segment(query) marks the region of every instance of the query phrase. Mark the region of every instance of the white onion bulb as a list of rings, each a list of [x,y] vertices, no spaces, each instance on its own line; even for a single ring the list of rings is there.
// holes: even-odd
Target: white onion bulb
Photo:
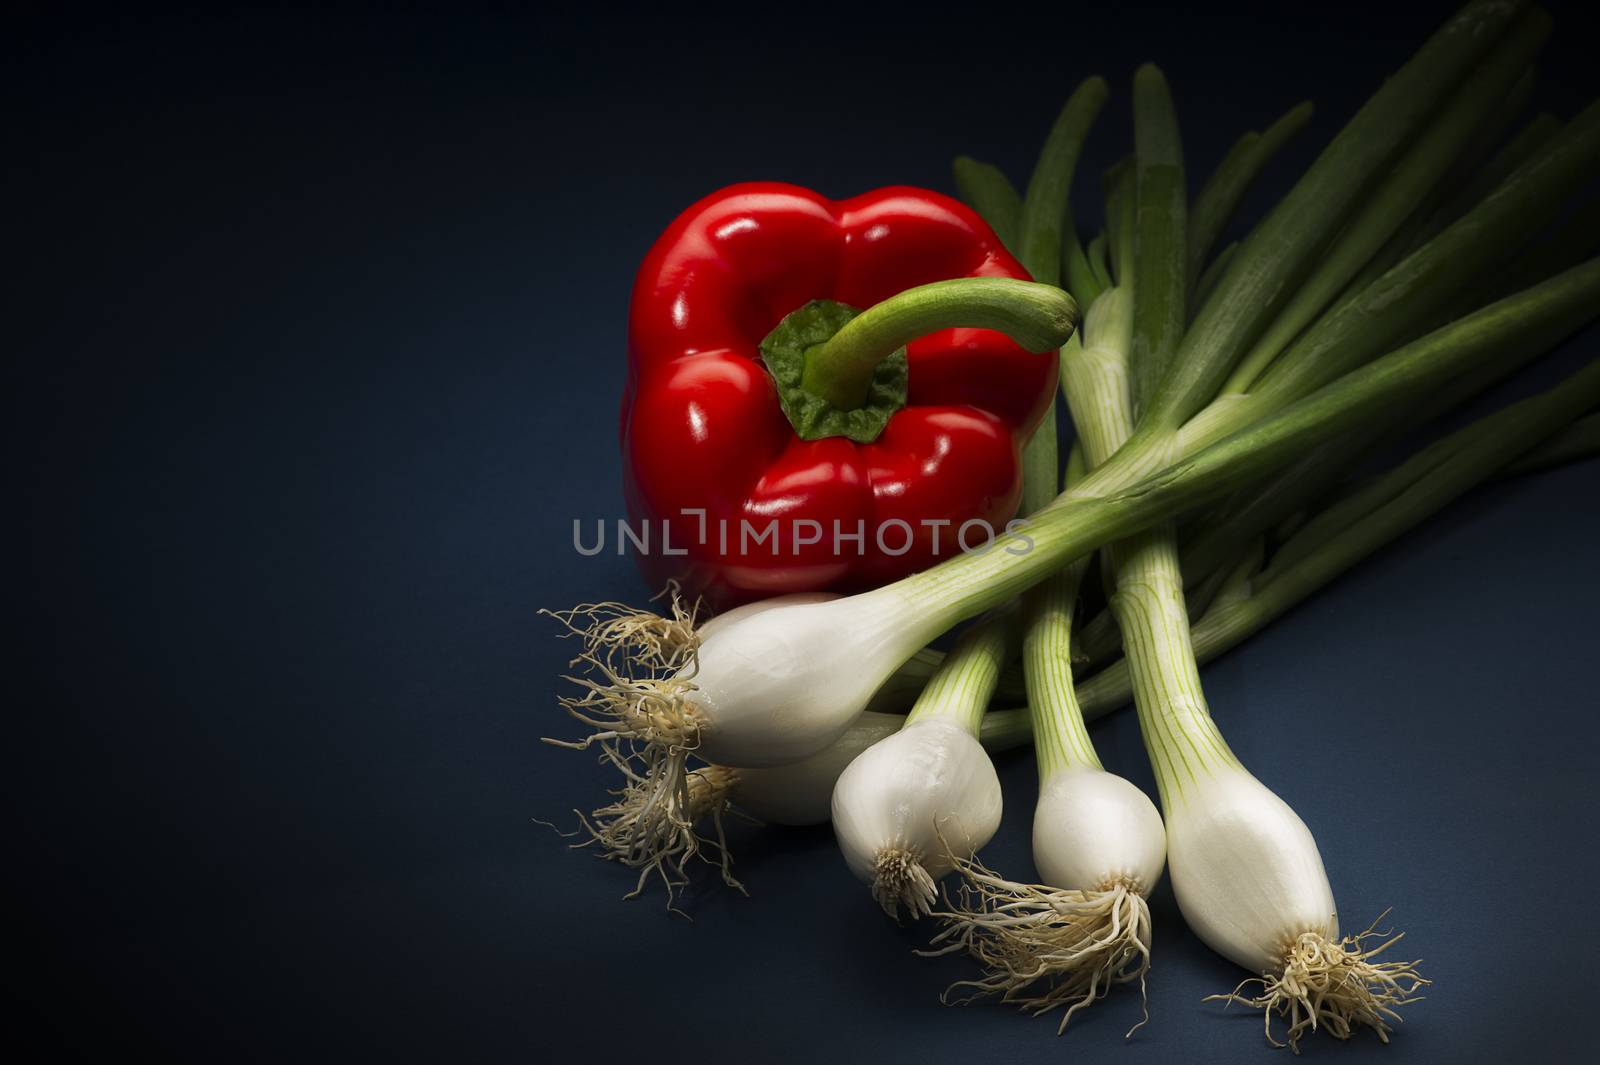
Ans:
[[[736,770],[730,797],[737,806],[763,821],[780,825],[801,826],[823,824],[830,820],[834,787],[846,767],[868,748],[899,730],[905,722],[905,716],[867,711],[862,713],[835,742],[820,752],[798,761],[772,768]]]
[[[896,607],[905,610],[897,595],[876,592],[828,601],[784,602],[710,627],[699,648],[696,661],[679,675],[693,687],[682,697],[697,736],[696,754],[708,761],[737,768],[778,766],[818,753],[843,734],[885,680],[920,648],[921,637],[896,621]],[[817,662],[828,662],[827,670],[818,670]]]
[[[1146,794],[1125,778],[1077,763],[1050,776],[1041,787],[1033,824],[1033,856],[1043,882],[1056,887],[1086,891],[1107,890],[1119,883],[1144,895],[1160,880],[1166,853],[1166,832],[1159,812]]]
[[[1168,858],[1175,895],[1186,922],[1215,951],[1255,973],[1278,972],[1283,966],[1286,951],[1302,933],[1312,932],[1331,942],[1338,940],[1338,920],[1333,896],[1315,840],[1303,822],[1286,803],[1247,772],[1235,769],[1214,769],[1186,782],[1182,800],[1172,802],[1167,814]]]
[[[903,729],[866,749],[841,774],[833,794],[832,815],[838,842],[852,872],[871,885],[875,899],[893,916],[902,906],[915,916],[928,912],[936,896],[934,882],[953,868],[949,852],[966,859],[991,839],[1001,820],[1002,791],[992,762],[977,739],[959,725],[936,717],[909,722]]]

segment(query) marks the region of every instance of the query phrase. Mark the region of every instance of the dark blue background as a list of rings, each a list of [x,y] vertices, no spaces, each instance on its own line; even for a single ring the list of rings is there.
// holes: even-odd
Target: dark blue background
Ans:
[[[1060,100],[1084,74],[1104,72],[1117,89],[1080,172],[1090,180],[1129,143],[1127,77],[1147,57],[1165,65],[1177,95],[1193,175],[1207,174],[1234,137],[1310,95],[1320,114],[1246,212],[1263,206],[1449,9],[1393,3],[1290,13],[1294,5],[1067,5],[1033,16],[996,4],[938,16],[756,5],[719,17],[597,6],[541,16],[519,8],[40,14],[11,29],[6,47],[11,328],[22,376],[11,384],[23,631],[8,745],[19,944],[4,973],[28,1034],[44,1034],[63,1058],[159,1049],[180,1060],[378,1059],[475,1061],[1244,1060],[1268,1054],[1255,1015],[1200,1002],[1242,975],[1197,944],[1160,891],[1149,1025],[1125,1044],[1137,997],[1123,993],[1082,1016],[1067,1037],[1002,1007],[940,1008],[935,992],[965,967],[912,957],[924,933],[888,924],[841,865],[827,831],[741,831],[735,846],[748,901],[710,884],[692,896],[694,924],[664,914],[659,897],[621,903],[627,878],[531,823],[603,798],[591,760],[537,742],[576,729],[553,706],[566,648],[535,608],[646,594],[628,559],[574,555],[570,522],[619,513],[615,420],[630,277],[646,246],[678,209],[722,183],[786,178],[838,196],[897,181],[948,188],[948,159],[966,150],[1023,176]],[[1587,1025],[1594,951],[1594,607],[1599,463],[1482,490],[1205,673],[1214,708],[1242,757],[1315,829],[1348,924],[1389,908],[1435,983],[1386,1052],[1390,1061],[1553,1060]],[[1538,101],[1567,116],[1597,89],[1580,4],[1560,3]],[[1026,754],[1004,764],[1010,818],[986,857],[1025,876],[1033,768]],[[1134,722],[1125,714],[1096,732],[1107,764],[1149,784]],[[1592,331],[1512,389],[1521,393],[1595,351]],[[1366,1056],[1379,1046],[1365,1033],[1348,1047],[1313,1039],[1308,1054]]]

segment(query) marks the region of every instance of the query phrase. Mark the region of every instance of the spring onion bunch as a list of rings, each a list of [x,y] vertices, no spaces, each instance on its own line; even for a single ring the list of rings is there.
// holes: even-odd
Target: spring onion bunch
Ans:
[[[566,710],[592,733],[565,745],[597,748],[625,783],[584,825],[604,855],[676,887],[694,857],[730,872],[721,823],[733,808],[782,824],[832,819],[846,860],[886,911],[917,916],[936,910],[938,878],[958,873],[935,947],[971,953],[985,969],[966,989],[1072,1015],[1115,984],[1143,980],[1151,956],[1147,896],[1168,864],[1184,918],[1211,947],[1248,969],[1260,989],[1226,996],[1287,1019],[1290,1045],[1315,1028],[1343,1037],[1364,1024],[1382,1036],[1421,978],[1365,936],[1342,935],[1328,878],[1308,827],[1232,754],[1202,695],[1197,665],[1249,636],[1356,562],[1517,457],[1592,453],[1600,366],[1444,438],[1381,476],[1341,483],[1358,458],[1395,439],[1398,427],[1444,411],[1539,355],[1593,318],[1600,307],[1600,267],[1587,214],[1551,240],[1529,241],[1558,217],[1600,165],[1600,106],[1562,124],[1537,119],[1498,152],[1488,132],[1510,129],[1549,19],[1517,2],[1472,0],[1371,98],[1275,208],[1241,240],[1213,253],[1247,188],[1310,113],[1304,105],[1239,144],[1189,204],[1174,111],[1160,71],[1144,67],[1134,80],[1135,155],[1107,176],[1106,231],[1081,244],[1066,203],[1075,161],[1109,90],[1092,78],[1068,102],[1023,196],[987,163],[958,160],[957,183],[1041,283],[1069,290],[1088,319],[1062,347],[1063,382],[1079,438],[1064,486],[1051,419],[1024,451],[1026,527],[891,585],[849,597],[785,596],[700,624],[679,604],[663,617],[602,603],[558,616],[585,641]],[[1000,790],[984,744],[1015,744],[1031,731],[1041,777],[1033,831],[1039,883],[1003,878],[976,857],[1001,819]],[[1166,819],[1138,789],[1100,765],[1084,723],[1133,697]],[[1098,550],[1114,587],[1103,620],[1079,619],[1078,586]],[[1026,709],[984,713],[993,696],[1016,697],[1004,666],[1020,644]],[[941,634],[982,614],[943,658],[926,647]],[[908,718],[877,714],[922,686]]]
[[[1308,369],[1263,399],[1255,392],[1227,409],[1270,418],[1208,416],[1200,432],[1180,419],[1186,411],[1201,412],[1194,395],[1219,386],[1244,342],[1283,293],[1283,277],[1306,270],[1318,246],[1338,230],[1354,198],[1346,170],[1376,170],[1482,54],[1511,15],[1506,4],[1470,4],[1376,95],[1253,235],[1179,346],[1133,441],[1081,485],[1042,508],[1028,529],[1000,539],[984,554],[962,556],[884,588],[829,602],[788,603],[730,621],[700,639],[689,664],[647,676],[610,661],[567,707],[598,732],[593,741],[669,772],[681,793],[683,755],[692,750],[708,760],[737,767],[776,765],[815,754],[839,736],[889,675],[945,628],[994,606],[1128,529],[1162,521],[1259,477],[1340,433],[1399,410],[1444,381],[1483,363],[1516,366],[1588,318],[1593,272],[1581,267],[1449,324],[1329,383],[1326,365],[1347,369],[1388,339],[1370,308],[1342,316],[1333,336],[1339,358],[1320,350]],[[1397,268],[1442,288],[1449,267],[1430,257],[1429,270],[1409,264],[1427,254],[1425,248]],[[660,664],[647,654],[633,658],[632,667]]]

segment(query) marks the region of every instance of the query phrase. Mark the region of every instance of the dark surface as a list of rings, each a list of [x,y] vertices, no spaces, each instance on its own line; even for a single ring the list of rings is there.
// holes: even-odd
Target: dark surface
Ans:
[[[645,246],[679,208],[735,179],[784,178],[840,196],[894,181],[948,187],[948,159],[967,150],[1022,176],[1059,102],[1082,75],[1103,71],[1117,91],[1083,164],[1079,200],[1129,140],[1127,80],[1138,60],[1158,59],[1173,80],[1193,176],[1206,174],[1238,132],[1314,96],[1318,119],[1251,203],[1256,212],[1446,13],[1447,4],[1338,6],[1319,17],[1265,4],[1221,10],[1055,5],[1056,15],[1006,22],[999,6],[910,25],[870,15],[855,29],[770,8],[697,24],[594,5],[553,18],[512,11],[34,17],[7,33],[13,334],[25,377],[13,386],[23,640],[8,752],[22,940],[5,971],[24,1023],[70,1059],[165,1049],[172,1060],[731,1061],[1245,1060],[1268,1055],[1255,1015],[1200,1002],[1243,975],[1198,945],[1160,891],[1149,1024],[1125,1044],[1138,998],[1120,993],[1056,1042],[1052,1026],[997,1007],[941,1009],[935,992],[965,968],[912,957],[924,933],[888,924],[839,861],[827,831],[742,831],[735,843],[748,901],[707,882],[690,898],[694,924],[664,914],[659,896],[623,904],[626,877],[531,823],[603,797],[592,759],[537,742],[576,731],[552,705],[567,648],[535,608],[645,594],[629,559],[573,555],[570,523],[620,512],[615,432],[628,283]],[[1598,463],[1488,488],[1205,672],[1213,705],[1238,752],[1316,831],[1347,925],[1390,908],[1435,983],[1386,1051],[1367,1033],[1345,1046],[1312,1039],[1307,1054],[1412,1061],[1559,1060],[1584,1043],[1594,926],[1595,615]],[[1580,4],[1552,4],[1561,26],[1543,62],[1539,103],[1566,116],[1597,89]],[[1024,876],[1033,770],[1026,754],[1005,760],[1009,820],[985,856]],[[1134,721],[1126,714],[1096,732],[1106,763],[1149,785]],[[1546,380],[1595,349],[1592,331],[1524,381]]]

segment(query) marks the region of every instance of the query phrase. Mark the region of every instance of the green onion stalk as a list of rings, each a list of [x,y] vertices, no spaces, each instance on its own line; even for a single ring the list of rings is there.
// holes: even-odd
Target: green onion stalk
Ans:
[[[1215,243],[1234,216],[1243,200],[1273,157],[1309,124],[1314,107],[1309,101],[1297,105],[1262,132],[1248,131],[1235,144],[1202,188],[1188,214],[1187,253],[1188,284],[1191,295],[1203,288],[1208,258]],[[1226,255],[1219,255],[1214,262],[1221,262]]]
[[[1360,938],[1340,938],[1330,886],[1310,833],[1290,809],[1242,766],[1211,717],[1198,672],[1174,527],[1165,523],[1108,547],[1115,590],[1110,604],[1123,635],[1136,710],[1166,819],[1167,847],[1175,894],[1187,922],[1207,944],[1260,976],[1264,992],[1248,1001],[1270,1016],[1279,1012],[1291,1018],[1287,1041],[1294,1046],[1307,1029],[1324,1028],[1341,1037],[1362,1022],[1387,1035],[1387,1020],[1423,983],[1411,964],[1372,960],[1385,946],[1367,947]],[[1099,424],[1084,436],[1089,463],[1103,464],[1133,435],[1141,382],[1154,379],[1145,364],[1165,365],[1175,348],[1184,318],[1183,203],[1163,176],[1180,165],[1175,120],[1164,84],[1152,76],[1150,88],[1134,97],[1141,158],[1130,336],[1126,360],[1131,391],[1121,404],[1074,403],[1074,418],[1079,425]]]
[[[1033,823],[1033,852],[1041,883],[1010,880],[973,858],[959,864],[960,885],[954,906],[940,914],[945,928],[933,939],[934,953],[965,952],[980,965],[982,976],[954,984],[946,995],[997,996],[1035,1014],[1062,1007],[1059,1033],[1082,1010],[1119,983],[1143,982],[1150,963],[1151,920],[1147,897],[1159,880],[1165,860],[1165,838],[1160,816],[1147,796],[1127,780],[1106,770],[1094,750],[1074,688],[1071,641],[1077,592],[1089,560],[1081,558],[1024,594],[1025,637],[1024,672],[1040,782]],[[1084,462],[1104,450],[1108,423],[1131,416],[1127,348],[1128,303],[1123,289],[1111,288],[1098,294],[1083,332],[1062,351],[1062,374],[1081,441],[1068,466],[1067,491],[1082,479]],[[1182,219],[1183,173],[1174,127],[1164,132],[1166,152],[1149,152],[1151,138],[1142,127],[1136,165],[1112,180],[1120,195],[1125,173],[1161,190]],[[1116,262],[1128,267],[1128,240],[1137,245],[1148,229],[1141,202],[1132,217],[1124,213],[1115,236]],[[1135,98],[1166,91],[1158,71],[1145,67],[1135,79]],[[1027,471],[1055,491],[1056,459],[1052,453],[1048,465]],[[1171,277],[1181,286],[1186,283],[1180,260]],[[1052,162],[1048,144],[1039,168]],[[1170,233],[1151,234],[1170,243]]]

